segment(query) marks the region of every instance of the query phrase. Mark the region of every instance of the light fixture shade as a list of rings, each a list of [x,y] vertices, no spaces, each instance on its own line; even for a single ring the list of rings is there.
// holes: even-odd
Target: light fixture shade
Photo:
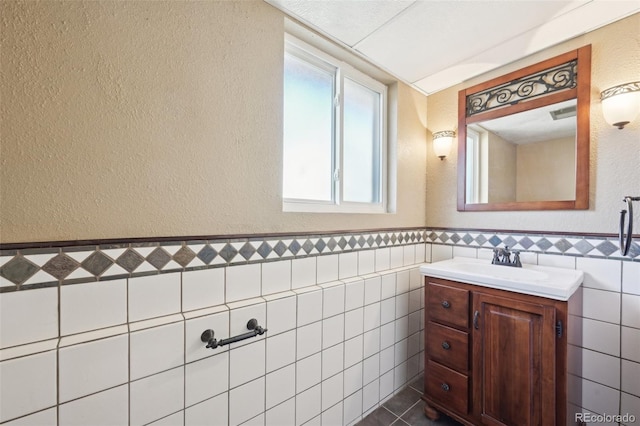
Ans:
[[[433,146],[435,154],[442,160],[449,155],[455,134],[455,131],[441,131],[433,133]]]
[[[640,115],[640,82],[632,82],[612,87],[601,92],[602,111],[605,119],[608,123],[621,129]]]

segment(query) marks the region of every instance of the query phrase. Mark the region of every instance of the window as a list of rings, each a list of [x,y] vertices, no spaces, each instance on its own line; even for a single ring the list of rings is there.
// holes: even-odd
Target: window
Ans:
[[[384,213],[386,200],[386,112],[387,90],[385,85],[344,63],[292,37],[287,35],[284,65],[284,132],[283,155],[283,211]]]

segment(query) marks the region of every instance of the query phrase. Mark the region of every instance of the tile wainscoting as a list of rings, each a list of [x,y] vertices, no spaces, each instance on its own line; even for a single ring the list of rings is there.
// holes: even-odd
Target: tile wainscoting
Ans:
[[[183,425],[225,424],[268,425],[311,424],[344,425],[356,423],[410,383],[423,369],[423,290],[418,264],[459,256],[490,258],[490,248],[504,245],[523,250],[523,262],[585,270],[583,317],[581,321],[581,344],[570,349],[582,352],[582,366],[573,366],[572,381],[583,389],[583,401],[573,401],[586,412],[610,415],[632,413],[640,419],[640,251],[635,243],[633,259],[620,257],[615,240],[609,237],[434,229],[430,228],[291,236],[259,236],[242,238],[130,242],[101,244],[3,247],[0,259],[0,422],[4,425],[128,424]],[[220,339],[246,332],[246,321],[253,317],[269,331],[264,335],[212,350],[199,340],[201,332],[211,327]]]

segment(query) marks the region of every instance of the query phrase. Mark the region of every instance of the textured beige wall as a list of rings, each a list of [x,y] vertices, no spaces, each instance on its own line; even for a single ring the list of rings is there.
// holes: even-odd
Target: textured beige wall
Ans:
[[[640,80],[640,14],[635,14],[630,17],[563,43],[487,74],[428,97],[428,128],[430,132],[448,129],[457,128],[457,94],[461,89],[588,44],[592,44],[591,139],[590,182],[590,206],[588,210],[570,211],[509,212],[458,212],[456,204],[457,179],[456,146],[446,161],[441,162],[434,156],[432,146],[429,142],[427,157],[427,225],[435,227],[456,227],[469,228],[616,233],[618,229],[619,211],[623,208],[622,197],[626,195],[640,195],[640,119],[629,125],[622,131],[606,124],[602,115],[599,92],[616,84]],[[635,208],[636,224],[640,223],[640,208]]]
[[[0,236],[2,243],[33,241],[337,230],[425,225],[426,173],[426,97],[400,83],[398,90],[398,180],[397,213],[385,215],[333,215],[281,213],[283,14],[260,0],[237,1],[140,2],[80,1],[0,2],[1,58],[0,105]]]

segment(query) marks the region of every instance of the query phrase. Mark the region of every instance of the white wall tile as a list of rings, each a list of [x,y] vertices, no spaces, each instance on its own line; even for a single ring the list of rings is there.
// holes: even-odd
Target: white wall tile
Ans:
[[[576,260],[576,269],[584,271],[584,276],[583,287],[586,287],[617,292],[621,292],[621,274],[622,262],[613,260],[593,258],[584,258],[578,257]]]
[[[201,341],[201,336],[204,331],[210,329],[214,331],[214,338],[219,340],[230,337],[229,330],[229,311],[223,311],[218,313],[190,319],[185,321],[185,362],[190,362],[214,355],[214,350],[206,347],[207,343]],[[227,351],[229,346],[215,348],[215,352]]]
[[[167,273],[164,274],[132,278],[128,280],[128,296],[129,320],[130,322],[167,315],[174,313],[180,312],[181,307],[180,300],[181,298],[180,273]]]
[[[623,391],[640,397],[640,363],[630,361],[622,359],[621,362],[621,390]]]
[[[338,280],[339,274],[339,255],[335,254],[336,255],[331,255],[321,256],[317,257],[317,283],[324,283],[333,281]]]
[[[261,294],[264,295],[282,292],[291,289],[291,260],[286,260],[284,261],[279,261],[263,263],[262,266],[262,287]]]
[[[374,249],[375,255],[375,272],[385,271],[390,269],[390,248],[380,248],[375,250]]]
[[[270,426],[295,425],[295,398],[291,398],[285,402],[274,407],[267,411],[265,415],[265,426]]]
[[[339,373],[343,371],[344,365],[344,344],[340,342],[340,344],[333,346],[322,351],[322,379],[324,380],[334,375]]]
[[[394,368],[394,386],[396,390],[401,388],[406,385],[408,377],[407,374],[407,364],[408,363],[404,362]]]
[[[214,419],[216,423],[223,425],[228,423],[229,413],[229,396],[226,392],[215,397],[202,402],[186,409],[184,415],[184,422],[185,426],[200,426],[208,424]]]
[[[130,333],[130,380],[134,380],[182,365],[184,361],[184,326],[183,322],[179,322],[159,327],[152,328]]]
[[[394,359],[397,366],[404,362],[408,359],[408,343],[407,339],[403,339],[394,345]]]
[[[406,266],[411,265],[416,263],[415,254],[415,245],[405,245],[407,246],[403,246],[403,265]]]
[[[28,414],[52,406],[56,404],[56,351],[51,351],[1,362],[0,363],[0,396],[0,422]]]
[[[430,243],[426,243],[425,246],[425,262],[430,263],[432,262],[432,257],[433,257],[432,253],[433,249],[433,245]]]
[[[582,337],[582,346],[586,348],[609,354],[615,356],[620,356],[620,327],[619,325],[583,318],[582,323],[583,334]]]
[[[393,321],[388,323],[384,324],[380,327],[380,344],[381,350],[392,345],[395,344],[395,321]]]
[[[100,426],[123,425],[128,424],[129,418],[128,405],[129,407],[129,400],[128,385],[123,385],[60,405],[59,410],[60,425],[95,426]]]
[[[337,344],[343,342],[344,338],[345,326],[345,318],[344,314],[340,314],[329,318],[324,319],[322,322],[322,347],[327,348]]]
[[[182,311],[189,311],[224,304],[225,302],[225,272],[224,268],[213,268],[211,269],[183,272],[182,275]]]
[[[404,266],[404,251],[403,247],[390,247],[390,261],[389,265],[390,269],[398,268]]]
[[[623,326],[621,330],[621,357],[630,360],[637,362],[640,362],[640,350],[637,349],[640,348],[640,329],[631,328]]]
[[[381,324],[385,324],[389,322],[394,321],[396,317],[396,301],[395,297],[393,298],[385,299],[381,301],[380,306],[380,318]]]
[[[630,414],[626,417],[630,420],[626,424],[626,426],[631,426],[635,424],[640,418],[640,397],[634,396],[623,392],[621,395],[621,405],[620,414],[624,416],[626,413]],[[630,415],[633,415],[636,421],[631,422]]]
[[[365,358],[363,362],[363,384],[368,384],[375,380],[379,378],[380,372],[380,358],[378,353],[368,358]]]
[[[296,392],[296,364],[291,364],[283,368],[274,371],[266,375],[266,406],[267,410],[295,396]]]
[[[321,416],[321,420],[323,425],[340,425],[344,424],[343,421],[343,405],[341,401],[339,403],[324,411]]]
[[[358,335],[362,334],[364,330],[364,312],[363,308],[359,308],[354,310],[346,312],[345,315],[344,336],[345,340],[347,340]]]
[[[372,408],[377,406],[379,399],[379,380],[376,379],[363,387],[362,396],[363,394],[363,410],[368,410]]]
[[[468,247],[454,246],[453,249],[453,257],[457,257],[476,258],[478,257],[478,250],[475,248]]]
[[[67,335],[102,328],[127,323],[127,292],[126,279],[106,281],[76,285],[65,285],[60,288],[60,319],[61,335]]]
[[[59,351],[59,397],[61,403],[128,382],[129,347],[127,334],[62,348]]]
[[[331,407],[340,402],[343,398],[343,389],[344,385],[343,374],[341,373],[333,376],[322,382],[322,409],[326,410]]]
[[[296,393],[299,393],[307,389],[320,383],[321,379],[322,353],[320,352],[306,358],[299,360],[296,364]]]
[[[362,412],[362,392],[358,390],[358,392],[346,397],[343,402],[343,412],[344,424],[348,424],[355,421],[360,419]]]
[[[408,304],[409,313],[412,313],[417,311],[420,310],[421,306],[422,297],[422,293],[420,289],[416,289],[418,290],[411,290],[409,293],[409,306]]]
[[[381,298],[382,300],[390,298],[395,297],[396,291],[396,285],[397,273],[393,272],[381,275]]]
[[[624,294],[623,292],[622,297],[622,325],[636,328],[640,328],[640,295]]]
[[[298,360],[306,357],[318,352],[322,349],[322,322],[316,322],[296,329],[297,334],[296,339],[296,356]]]
[[[229,351],[221,352],[216,353],[212,351],[212,356],[190,363],[186,364],[185,369],[185,405],[190,406],[227,391],[229,387]]]
[[[58,336],[58,288],[53,288],[35,289],[35,290],[0,293],[0,344],[2,348],[54,338]]]
[[[376,328],[380,327],[380,303],[373,303],[375,304],[368,305],[364,307],[364,331],[369,331]]]
[[[236,425],[248,420],[265,411],[265,378],[263,377],[231,390],[229,393],[229,423]]]
[[[358,274],[358,252],[352,252],[350,253],[343,253],[339,254],[339,279],[343,279],[352,277]]]
[[[583,317],[614,323],[620,323],[620,293],[589,288],[583,288]]]
[[[618,389],[620,388],[620,358],[589,350],[583,349],[582,352],[582,366],[581,377],[594,381],[604,385]]]
[[[364,333],[363,338],[363,356],[366,358],[380,351],[380,330],[378,326],[370,331]]]
[[[130,387],[130,423],[132,426],[137,425],[143,425],[171,414],[184,408],[184,368],[181,367],[170,370],[135,381],[131,382]]]
[[[344,395],[348,396],[361,389],[363,384],[363,364],[364,363],[360,362],[350,367],[344,369]]]
[[[444,260],[451,259],[453,256],[453,246],[437,245],[432,245],[432,250],[431,257],[433,263]]]
[[[404,316],[405,317],[398,318],[395,322],[395,335],[396,343],[400,341],[407,338],[409,334],[408,317]]]
[[[345,304],[345,286],[341,284],[336,286],[326,287],[323,290],[323,318],[326,318],[343,313]]]
[[[358,251],[358,275],[364,275],[372,273],[375,271],[375,251],[371,250]]]
[[[369,278],[364,280],[364,292],[365,290],[364,299],[364,304],[366,305],[377,302],[381,301],[381,280],[380,276]]]
[[[409,290],[415,290],[420,289],[423,287],[424,283],[424,279],[420,272],[419,268],[413,268],[409,270],[410,284]]]
[[[394,371],[393,369],[380,376],[379,384],[380,382],[379,391],[380,399],[382,399],[393,394],[394,388],[393,383],[394,385]]]
[[[544,254],[538,254],[538,265],[556,267],[570,269],[576,269],[576,258],[568,256],[563,256]]]
[[[359,279],[350,281],[345,284],[345,311],[347,311],[361,307],[364,305],[364,280]]]
[[[184,426],[184,411],[180,411],[173,414],[167,416],[148,424],[147,426]]]
[[[323,298],[322,299],[323,294],[321,289],[318,290],[297,294],[297,325],[298,327],[312,323],[322,319],[323,304],[322,306]]]
[[[616,415],[619,413],[619,400],[620,392],[609,387],[588,380],[582,379],[582,406],[593,413]]]
[[[292,330],[287,332],[279,334],[275,336],[271,336],[266,339],[266,371],[270,372],[295,362],[296,358],[296,330]]]
[[[273,300],[269,300],[266,305],[267,319],[266,323],[267,333],[271,336],[296,328],[296,321],[297,299],[293,292],[291,296]]]
[[[57,424],[57,413],[58,409],[54,407],[33,414],[18,418],[12,421],[3,424],[3,426],[44,426],[53,425]]]
[[[415,246],[415,253],[416,257],[415,259],[416,263],[424,263],[426,258],[426,246],[424,243],[420,243]]]
[[[230,389],[253,380],[265,374],[265,340],[236,347],[231,346],[229,357],[230,361],[229,381]]]
[[[316,283],[316,277],[317,273],[316,268],[316,261],[317,257],[306,257],[308,258],[294,259],[292,262],[292,289],[297,289],[317,284]]]
[[[248,264],[244,265],[231,266],[226,268],[226,303],[257,297],[261,295],[261,264]]]
[[[624,293],[628,293],[633,294],[640,295],[640,262],[622,262],[622,289]]]
[[[404,270],[397,273],[396,282],[396,295],[408,292],[410,288],[410,284],[411,282],[410,277],[410,273],[408,270]]]
[[[363,360],[363,339],[362,335],[361,335],[349,340],[344,341],[344,367],[347,368],[360,362]]]
[[[321,413],[321,385],[317,385],[296,395],[296,425],[301,425],[315,417]]]
[[[401,293],[396,296],[395,301],[395,312],[396,318],[399,318],[408,315],[409,311],[409,293]]]

